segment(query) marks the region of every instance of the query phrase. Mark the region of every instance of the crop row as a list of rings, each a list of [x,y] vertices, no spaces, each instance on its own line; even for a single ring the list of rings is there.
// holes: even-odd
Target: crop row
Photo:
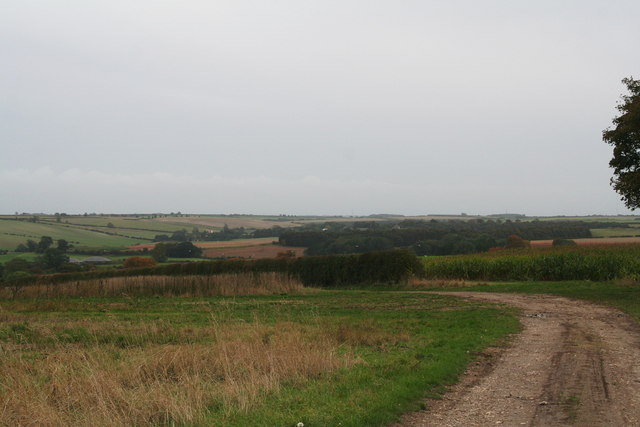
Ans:
[[[535,250],[500,252],[484,255],[471,255],[431,258],[423,260],[425,278],[432,279],[497,280],[518,280],[554,281],[565,280],[591,280],[596,281],[640,277],[640,246],[619,245],[599,248],[566,248],[554,250]]]

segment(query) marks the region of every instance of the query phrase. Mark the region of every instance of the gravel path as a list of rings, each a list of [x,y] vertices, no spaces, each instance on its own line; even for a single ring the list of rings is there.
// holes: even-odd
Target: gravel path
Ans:
[[[515,306],[523,309],[523,331],[517,335],[507,348],[490,350],[468,369],[462,380],[441,400],[427,400],[427,410],[408,414],[394,427],[435,426],[567,426],[640,426],[640,328],[634,320],[615,309],[554,296],[457,292],[445,294]]]

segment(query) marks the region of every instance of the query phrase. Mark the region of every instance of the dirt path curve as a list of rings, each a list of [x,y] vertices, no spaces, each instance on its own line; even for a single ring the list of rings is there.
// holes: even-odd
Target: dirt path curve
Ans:
[[[550,296],[457,292],[446,294],[511,305],[523,309],[523,331],[517,335],[507,349],[499,351],[492,357],[487,355],[469,369],[459,384],[441,400],[427,401],[427,410],[408,414],[395,427],[434,426],[567,426],[640,426],[640,327],[631,318],[617,310],[585,302]]]

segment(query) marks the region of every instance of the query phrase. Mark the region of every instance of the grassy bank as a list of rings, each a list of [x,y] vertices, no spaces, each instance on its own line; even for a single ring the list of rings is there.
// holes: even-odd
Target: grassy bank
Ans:
[[[107,297],[28,298],[0,301],[0,405],[0,424],[11,425],[35,423],[50,425],[222,425],[287,426],[302,421],[307,426],[343,425],[348,426],[384,425],[406,410],[417,408],[424,394],[436,394],[456,379],[476,352],[518,329],[518,321],[509,310],[444,296],[391,292],[306,290],[284,295],[215,297]]]

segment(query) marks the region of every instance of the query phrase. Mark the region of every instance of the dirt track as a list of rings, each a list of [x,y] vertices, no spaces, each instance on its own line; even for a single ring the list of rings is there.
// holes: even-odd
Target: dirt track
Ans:
[[[442,400],[427,401],[427,410],[408,414],[396,426],[560,426],[640,426],[640,326],[629,317],[614,309],[553,296],[476,293],[461,293],[451,295],[513,305],[523,309],[522,322],[524,329],[505,350],[491,350],[470,367],[460,384],[456,385]]]

